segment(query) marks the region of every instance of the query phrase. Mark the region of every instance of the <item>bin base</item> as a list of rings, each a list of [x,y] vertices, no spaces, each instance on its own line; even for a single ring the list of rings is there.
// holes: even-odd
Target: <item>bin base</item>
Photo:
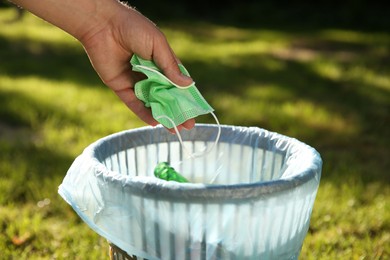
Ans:
[[[130,256],[124,251],[118,247],[113,244],[110,244],[110,251],[109,249],[110,259],[113,260],[137,260],[137,257],[135,256]]]

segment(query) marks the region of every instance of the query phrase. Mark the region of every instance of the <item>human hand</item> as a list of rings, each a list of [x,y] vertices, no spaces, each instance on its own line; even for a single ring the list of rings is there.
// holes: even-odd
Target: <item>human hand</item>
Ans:
[[[145,59],[153,60],[168,78],[180,86],[187,86],[192,83],[192,79],[182,74],[178,67],[179,61],[169,45],[163,33],[149,20],[135,10],[122,5],[114,17],[105,24],[87,33],[80,39],[90,59],[93,66],[105,84],[112,89],[129,108],[142,120],[151,125],[155,125],[159,123],[151,116],[151,110],[145,107],[143,103],[135,95],[133,88],[136,82],[144,78],[142,74],[132,71],[129,61],[134,53]],[[179,131],[183,128],[190,129],[195,125],[195,119],[191,119],[178,126]],[[170,131],[175,132],[172,128]]]

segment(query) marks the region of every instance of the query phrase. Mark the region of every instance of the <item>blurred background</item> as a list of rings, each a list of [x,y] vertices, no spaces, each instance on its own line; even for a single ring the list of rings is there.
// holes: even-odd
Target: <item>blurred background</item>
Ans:
[[[196,82],[199,89],[216,111],[221,123],[248,126],[256,126],[297,138],[319,150],[324,162],[322,179],[313,212],[310,229],[303,246],[301,259],[385,259],[390,257],[390,152],[390,27],[389,4],[366,0],[330,1],[226,1],[222,4],[203,0],[190,2],[169,0],[165,1],[135,0],[129,3],[156,23],[166,35],[174,50]],[[5,1],[0,3],[0,259],[108,259],[108,242],[91,231],[57,194],[57,189],[73,160],[90,143],[111,133],[143,126],[143,122],[136,118],[100,80],[90,65],[81,45],[72,37],[27,12],[21,11]],[[212,117],[202,116],[197,121],[213,123]]]

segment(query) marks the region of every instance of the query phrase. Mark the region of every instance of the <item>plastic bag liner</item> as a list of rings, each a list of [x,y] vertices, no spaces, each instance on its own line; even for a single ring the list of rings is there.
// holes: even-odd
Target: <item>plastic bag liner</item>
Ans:
[[[297,259],[308,229],[313,205],[320,180],[322,161],[319,154],[311,147],[295,139],[254,127],[242,127],[222,125],[220,141],[210,153],[197,159],[186,159],[176,136],[171,134],[164,127],[146,127],[117,133],[101,139],[90,145],[73,163],[59,188],[59,193],[92,229],[129,254],[139,258],[154,259]],[[217,125],[197,124],[193,130],[182,132],[184,144],[196,152],[214,142],[217,131]],[[182,174],[192,183],[167,182],[153,177],[153,170],[157,162],[168,161]]]

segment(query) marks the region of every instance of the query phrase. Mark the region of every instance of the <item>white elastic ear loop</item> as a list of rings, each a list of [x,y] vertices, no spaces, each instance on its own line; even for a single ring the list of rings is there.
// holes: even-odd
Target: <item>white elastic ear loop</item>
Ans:
[[[216,146],[219,141],[221,133],[221,127],[218,119],[214,113],[212,112],[211,112],[218,126],[218,131],[216,139],[212,145],[202,151],[191,153],[188,148],[184,145],[182,138],[178,129],[172,119],[165,115],[162,115],[156,118],[157,120],[161,118],[165,118],[169,120],[172,124],[174,127],[175,132],[178,138],[184,152],[185,153],[186,153],[189,158],[195,158],[206,155],[207,154]]]
[[[168,78],[162,73],[157,70],[150,68],[146,66],[140,65],[135,65],[135,67],[136,67],[150,71],[154,72],[155,73],[160,75],[160,77],[162,77],[166,79],[169,83],[180,89],[186,89],[194,85],[195,83],[196,82],[192,82],[190,85],[186,86],[181,86],[175,83]],[[169,119],[171,118],[166,117]]]

